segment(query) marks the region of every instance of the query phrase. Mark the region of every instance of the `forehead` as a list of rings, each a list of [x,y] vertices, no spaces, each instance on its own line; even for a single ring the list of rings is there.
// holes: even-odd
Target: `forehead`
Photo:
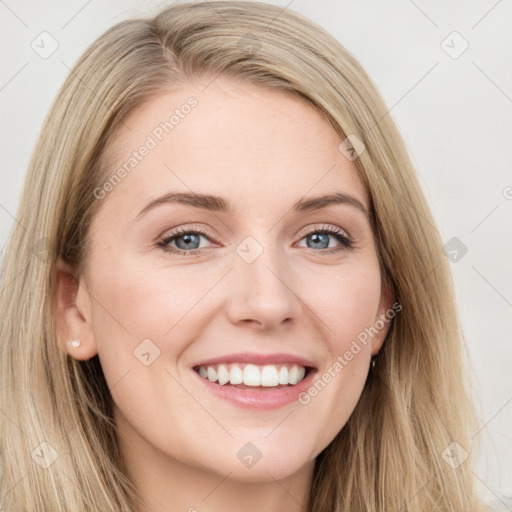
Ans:
[[[108,177],[124,167],[123,178],[108,195],[107,200],[139,203],[143,199],[151,199],[167,190],[230,195],[241,207],[260,206],[262,199],[272,202],[275,198],[280,203],[295,202],[299,197],[309,194],[325,193],[336,190],[354,195],[368,208],[367,195],[356,168],[338,149],[341,138],[332,127],[311,105],[292,93],[218,77],[211,82],[196,82],[175,91],[156,95],[132,112],[118,130],[111,147],[111,162]]]

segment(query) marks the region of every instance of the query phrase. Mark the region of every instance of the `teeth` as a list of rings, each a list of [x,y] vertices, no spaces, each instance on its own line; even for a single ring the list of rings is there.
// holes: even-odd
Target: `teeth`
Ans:
[[[231,365],[230,376],[230,384],[234,385],[243,383],[243,372],[241,368],[239,366],[235,365]]]
[[[217,380],[217,374],[216,370],[212,367],[209,366],[207,369],[207,378],[212,382],[216,382]]]
[[[289,383],[293,385],[297,383],[298,377],[298,368],[295,364],[290,370],[288,380],[289,378]]]
[[[243,373],[243,384],[250,386],[261,386],[261,374],[257,366],[249,364],[245,366]]]
[[[219,384],[223,385],[230,381],[230,373],[226,368],[226,366],[221,364],[218,368],[217,373],[218,380]]]
[[[238,364],[223,364],[208,366],[199,366],[199,372],[200,376],[214,382],[218,382],[221,386],[229,383],[232,385],[240,384],[257,387],[261,386],[266,387],[274,387],[280,385],[295,385],[303,379],[306,371],[305,367],[294,364],[270,365]]]
[[[268,366],[264,366],[261,372],[261,385],[266,387],[277,386],[279,383],[279,377],[278,372],[275,366],[271,365],[266,365]]]

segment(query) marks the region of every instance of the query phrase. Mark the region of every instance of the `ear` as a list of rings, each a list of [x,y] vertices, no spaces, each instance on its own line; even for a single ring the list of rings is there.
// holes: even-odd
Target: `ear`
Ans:
[[[388,332],[393,318],[397,312],[401,310],[401,305],[397,304],[396,307],[393,302],[394,298],[389,285],[383,283],[379,305],[374,323],[374,328],[378,331],[371,339],[371,354],[376,355],[381,348]]]
[[[60,258],[56,264],[56,287],[54,307],[59,348],[74,358],[80,360],[87,360],[97,354],[97,349],[91,321],[91,303],[90,296],[84,286],[83,278],[77,278],[71,267]],[[69,342],[79,340],[81,344],[77,346]]]

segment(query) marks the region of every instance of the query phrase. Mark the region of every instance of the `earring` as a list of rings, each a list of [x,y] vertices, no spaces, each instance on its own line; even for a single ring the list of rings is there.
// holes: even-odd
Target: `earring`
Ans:
[[[376,358],[375,356],[371,358],[371,367],[372,369],[375,368],[376,362]]]
[[[67,342],[68,345],[73,347],[75,348],[79,347],[81,342],[77,339],[78,340],[71,340]]]

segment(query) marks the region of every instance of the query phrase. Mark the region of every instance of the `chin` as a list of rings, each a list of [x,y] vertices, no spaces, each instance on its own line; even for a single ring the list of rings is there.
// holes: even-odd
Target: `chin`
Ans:
[[[309,463],[314,463],[314,455],[297,451],[297,445],[284,449],[269,442],[266,447],[256,441],[253,443],[249,442],[237,443],[235,449],[224,449],[221,454],[213,454],[213,463],[208,464],[209,469],[225,477],[228,473],[230,480],[241,482],[270,482],[285,479],[304,468]]]

